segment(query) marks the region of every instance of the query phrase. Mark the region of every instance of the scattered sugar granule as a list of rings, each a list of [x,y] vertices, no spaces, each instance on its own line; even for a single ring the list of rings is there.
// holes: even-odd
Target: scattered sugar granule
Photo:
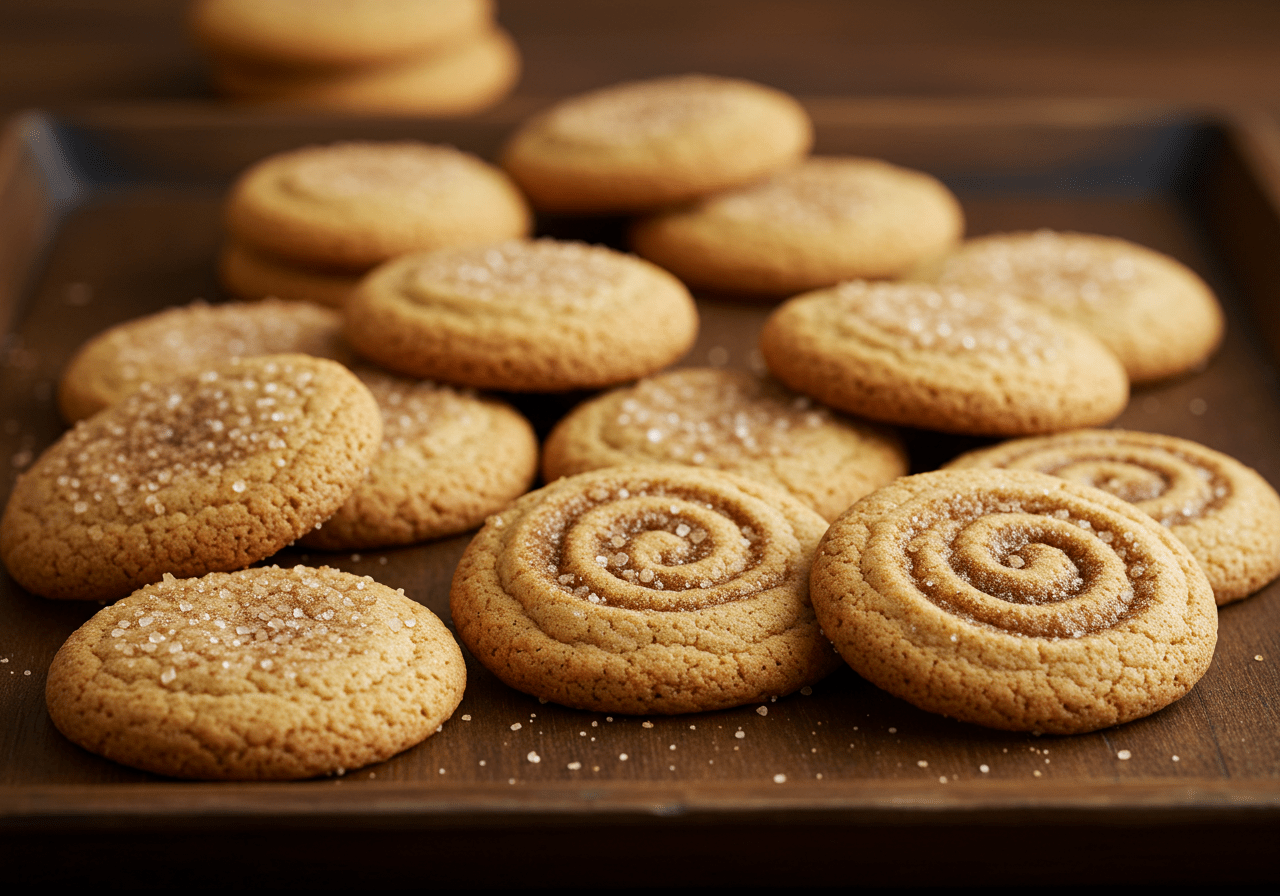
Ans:
[[[620,753],[618,758],[622,761],[626,761],[628,758],[628,754],[624,753]]]
[[[896,734],[898,732],[897,731],[896,727],[889,727],[888,729],[888,733],[892,734]]]
[[[746,735],[743,730],[739,729],[734,736],[739,739],[744,739]]]
[[[1121,760],[1127,760],[1131,758],[1131,751],[1124,749],[1117,752],[1117,758]]]
[[[761,706],[756,709],[756,713],[762,717],[767,716],[768,712],[768,706]]]
[[[980,772],[984,774],[989,773],[990,769],[988,765],[982,763],[979,767]]]
[[[527,755],[527,760],[531,763],[538,763],[541,761],[541,757],[534,751],[530,751]]]
[[[948,779],[945,775],[939,777],[939,783],[944,784],[948,783]]]
[[[928,766],[928,762],[925,760],[917,760],[917,766],[922,768],[926,768]]]
[[[1180,761],[1180,757],[1176,754],[1171,756],[1171,760],[1174,762],[1178,762]]]
[[[1264,659],[1263,655],[1259,654],[1254,656],[1254,660],[1260,662],[1264,660]]]
[[[774,775],[773,778],[774,783],[779,784],[785,783],[786,779],[786,775],[780,773]]]
[[[642,722],[642,727],[648,729],[654,728],[653,722],[645,720],[647,721]]]
[[[470,714],[463,714],[460,718],[464,721],[471,721],[472,718]]]
[[[517,731],[522,729],[522,724],[518,722],[511,725],[510,728],[511,731]]]
[[[567,764],[567,768],[572,771],[580,770],[582,766],[581,762],[575,761]]]

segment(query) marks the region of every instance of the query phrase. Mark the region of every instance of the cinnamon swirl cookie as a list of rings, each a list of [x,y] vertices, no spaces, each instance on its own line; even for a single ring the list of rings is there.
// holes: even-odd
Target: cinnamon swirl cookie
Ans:
[[[679,713],[725,708],[796,690],[830,673],[839,661],[819,628],[807,595],[810,556],[827,524],[821,517],[780,491],[731,475],[670,465],[606,469],[565,479],[522,498],[509,509],[491,518],[468,548],[454,576],[450,609],[461,640],[487,668],[512,687],[570,707],[631,713]]]
[[[1131,505],[1097,489],[1038,473],[998,470],[956,470],[903,478],[863,499],[832,525],[814,558],[812,600],[824,630],[850,665],[874,684],[926,710],[995,728],[1062,734],[1086,732],[1150,715],[1185,695],[1208,668],[1216,642],[1217,616],[1212,590],[1194,558],[1171,533]]]
[[[1163,435],[1115,430],[1089,430],[1015,441],[963,455],[948,465],[955,468],[1001,468],[1038,471],[1099,488],[1133,504],[1169,529],[1188,547],[1206,573],[1219,606],[1250,595],[1280,575],[1280,496],[1258,473],[1230,457],[1191,441]]]

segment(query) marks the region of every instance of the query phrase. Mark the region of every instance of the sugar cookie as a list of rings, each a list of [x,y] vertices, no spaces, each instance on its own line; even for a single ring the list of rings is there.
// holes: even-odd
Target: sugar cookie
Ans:
[[[903,478],[863,499],[832,525],[814,558],[812,577],[813,603],[824,630],[850,665],[870,682],[926,710],[990,727],[1058,734],[1086,732],[1150,715],[1186,694],[1208,668],[1216,642],[1217,616],[1212,591],[1196,561],[1174,536],[1131,505],[1101,491],[1035,472],[959,469]]]
[[[434,734],[460,702],[465,684],[465,664],[457,644],[440,620],[422,605],[374,581],[327,568],[273,567],[180,580],[169,576],[100,611],[68,639],[51,664],[46,689],[48,710],[56,727],[74,743],[114,761],[164,775],[183,778],[251,780],[304,778],[342,772],[386,759]]]
[[[292,301],[307,302],[333,308],[343,308],[363,274],[340,270],[328,271],[302,266],[271,257],[233,240],[225,245],[219,255],[218,270],[219,281],[233,296],[246,301],[256,301],[268,297]]]
[[[727,471],[783,489],[830,521],[858,498],[907,472],[906,456],[899,440],[889,429],[838,415],[769,379],[741,371],[706,368],[677,370],[655,375],[582,404],[564,417],[547,438],[543,466],[546,481],[602,467],[658,462],[671,462]]]
[[[780,491],[728,474],[670,465],[605,469],[565,479],[524,497],[488,522],[469,546],[454,576],[450,609],[461,640],[483,664],[510,686],[569,707],[628,713],[682,713],[725,708],[791,692],[828,674],[839,662],[816,623],[807,597],[809,557],[826,525],[820,516]]]

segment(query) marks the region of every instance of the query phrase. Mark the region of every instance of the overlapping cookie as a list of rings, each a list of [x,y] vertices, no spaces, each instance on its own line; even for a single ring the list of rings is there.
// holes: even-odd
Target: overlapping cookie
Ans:
[[[326,568],[297,567],[287,570],[273,567],[180,580],[169,576],[100,611],[65,642],[51,665],[45,691],[50,717],[62,734],[86,749],[125,765],[180,778],[259,780],[304,778],[342,772],[388,758],[434,734],[460,702],[465,684],[465,664],[457,644],[440,620],[422,605],[374,581]]]
[[[1128,382],[1118,360],[1087,331],[1010,297],[977,289],[961,289],[909,282],[875,283],[852,281],[834,288],[805,294],[783,304],[768,318],[760,337],[761,350],[771,371],[787,385],[834,407],[876,420],[950,432],[992,435],[1023,435],[1050,432],[1110,421],[1122,411],[1128,399]]]
[[[1090,430],[1014,441],[961,456],[948,465],[955,468],[1000,468],[1038,471],[1101,489],[1131,503],[1168,528],[1187,546],[1206,574],[1219,606],[1249,595],[1280,575],[1280,496],[1259,474],[1232,458],[1194,442],[1165,435],[1115,430]]]
[[[526,496],[488,522],[468,548],[454,575],[450,608],[459,637],[479,661],[512,687],[570,707],[631,713],[682,713],[724,708],[794,691],[828,674],[839,661],[818,626],[807,596],[809,559],[827,524],[822,518],[781,491],[729,474],[671,465],[606,469],[567,478]]]
[[[653,210],[754,181],[803,158],[812,144],[812,128],[807,114],[794,99],[776,90],[749,81],[702,75],[685,75],[619,84],[567,99],[526,122],[507,145],[501,161],[539,210],[572,213],[624,213]]]
[[[711,196],[687,207],[663,212],[638,222],[629,236],[636,252],[676,274],[692,288],[747,297],[777,298],[850,280],[901,277],[926,259],[950,250],[963,234],[963,215],[957,198],[932,176],[873,159],[850,157],[813,157],[755,184]]]
[[[1154,713],[1185,695],[1208,668],[1216,642],[1217,615],[1211,588],[1195,559],[1175,536],[1133,506],[1102,491],[1036,472],[958,469],[903,478],[860,501],[831,526],[813,560],[812,600],[823,629],[849,664],[869,681],[925,710],[996,728],[1060,734],[1080,733],[1122,723]]]
[[[1206,360],[1222,339],[1224,316],[1211,290],[1194,272],[1168,256],[1121,239],[1096,235],[1045,231],[999,234],[970,240],[946,258],[916,274],[946,286],[991,288],[1008,292],[1035,303],[1056,316],[1083,325],[1119,357],[1133,383],[1147,382],[1191,370]]]
[[[408,375],[468,386],[524,392],[547,392],[608,386],[652,373],[678,360],[694,342],[698,323],[696,308],[687,290],[671,275],[648,262],[601,247],[542,239],[407,255],[379,267],[361,283],[346,310],[346,333],[356,351],[388,368]]]
[[[288,262],[232,240],[226,243],[219,254],[217,272],[220,283],[232,296],[247,301],[255,301],[270,297],[291,301],[306,302],[332,308],[343,308],[353,293],[364,272],[313,268]]]
[[[584,403],[560,421],[548,438],[542,463],[546,481],[603,467],[656,462],[677,463],[731,472],[783,489],[829,520],[841,514],[854,500],[907,472],[906,456],[898,439],[889,429],[838,415],[770,379],[740,371],[707,368],[676,370],[656,375]]]
[[[65,368],[59,385],[58,402],[64,418],[73,423],[121,400],[145,384],[157,384],[183,372],[238,357],[269,354],[300,353],[349,363],[354,356],[342,335],[342,316],[311,304],[270,299],[261,302],[214,305],[196,303],[129,321],[104,331],[84,344]]]
[[[354,375],[336,362],[300,355],[273,355],[229,361],[143,388],[67,432],[16,480],[0,525],[0,557],[15,580],[30,591],[49,598],[106,600],[120,597],[169,573],[182,577],[243,568],[278,551],[326,519],[345,502],[366,473],[381,441],[381,420],[375,400]]]

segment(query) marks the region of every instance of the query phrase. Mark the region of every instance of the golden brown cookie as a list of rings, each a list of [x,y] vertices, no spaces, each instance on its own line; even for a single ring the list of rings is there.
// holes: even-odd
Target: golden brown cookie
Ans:
[[[145,384],[157,384],[181,373],[234,358],[268,354],[301,353],[349,363],[354,355],[342,335],[342,320],[338,313],[309,304],[271,299],[262,302],[209,305],[199,302],[129,321],[104,331],[84,344],[65,368],[59,386],[58,401],[64,418],[73,423],[121,400]]]
[[[824,630],[853,669],[873,683],[925,710],[995,728],[1062,734],[1086,732],[1150,715],[1185,695],[1208,668],[1216,642],[1217,616],[1211,589],[1198,565],[1180,541],[1133,506],[1099,490],[1037,473],[997,470],[966,470],[929,473],[901,479],[863,499],[832,525],[813,560],[812,600]]]
[[[468,548],[454,576],[450,609],[461,640],[485,666],[512,687],[570,707],[630,713],[682,713],[725,708],[794,691],[828,674],[839,662],[816,624],[807,594],[809,558],[827,523],[781,491],[729,474],[670,465],[603,469],[562,480],[524,497],[488,522]]]
[[[664,212],[638,222],[630,233],[634,251],[674,273],[692,288],[751,297],[782,297],[852,279],[895,278],[903,275],[926,259],[951,249],[962,236],[964,224],[959,201],[942,183],[931,176],[874,159],[847,157],[812,157],[761,182],[705,198],[691,206]]]
[[[404,544],[455,534],[474,528],[528,490],[537,471],[538,441],[529,422],[509,405],[429,381],[415,381],[362,366],[355,371],[373,395],[382,411],[383,443],[367,477],[334,516],[302,539],[304,545],[325,549],[345,550]]]
[[[531,224],[528,206],[505,174],[471,155],[449,147],[406,141],[382,143],[353,142],[307,147],[270,156],[248,169],[234,185],[226,203],[227,225],[233,238],[258,250],[306,266],[362,270],[406,252],[482,243],[526,235]]]
[[[1126,407],[1129,384],[1117,359],[1086,331],[1010,297],[974,289],[962,290],[912,282],[876,283],[852,281],[835,288],[804,294],[782,305],[768,318],[761,335],[761,350],[771,371],[784,383],[827,404],[872,419],[904,425],[968,434],[1021,435],[1056,431],[1110,421]]]
[[[375,66],[350,69],[297,70],[255,65],[226,57],[215,58],[214,81],[223,94],[246,101],[281,104],[319,109],[434,116],[457,116],[474,114],[494,104],[510,93],[520,74],[520,54],[510,35],[498,28],[471,35],[449,47]]]
[[[265,0],[197,0],[190,11],[190,28],[200,44],[219,55],[300,68],[326,68],[366,66],[440,50],[489,28],[493,16],[491,0]]]
[[[425,607],[370,579],[330,569],[290,568],[269,567],[181,580],[169,576],[100,611],[65,642],[50,667],[46,690],[49,713],[56,727],[73,742],[108,759],[155,773],[183,778],[256,780],[304,778],[342,772],[386,759],[434,734],[462,700],[466,671],[460,649],[441,621]]]
[[[601,247],[542,239],[408,255],[383,265],[363,280],[346,308],[346,335],[358,352],[384,366],[408,375],[468,386],[526,392],[556,391],[603,387],[650,374],[678,360],[691,346],[697,333],[697,311],[686,289],[671,275],[648,262]]]
[[[539,210],[578,213],[615,213],[653,210],[751,182],[802,159],[812,143],[812,129],[807,113],[793,98],[773,89],[748,81],[703,75],[687,75],[618,84],[568,99],[525,123],[508,144],[501,161]]]
[[[1131,503],[1167,527],[1187,546],[1206,574],[1219,605],[1246,597],[1280,575],[1280,496],[1259,474],[1232,458],[1191,441],[1163,435],[1115,430],[1088,430],[1014,441],[963,455],[947,466],[958,468],[1001,468],[1038,471],[1101,489]]]
[[[219,282],[234,296],[245,301],[255,301],[270,297],[289,301],[306,302],[333,308],[343,308],[363,274],[340,270],[330,271],[302,266],[278,259],[232,240],[224,246],[219,256],[218,269]]]
[[[831,521],[858,498],[907,472],[907,459],[898,437],[886,428],[835,414],[769,379],[741,371],[705,368],[677,370],[658,374],[581,404],[559,422],[547,439],[542,468],[546,481],[603,467],[645,463],[677,463],[731,472],[780,488]]]
[[[45,452],[15,483],[0,525],[0,557],[15,580],[30,591],[49,598],[112,600],[159,579],[165,573],[186,576],[244,568],[278,551],[327,518],[348,498],[368,469],[381,439],[381,418],[372,396],[353,374],[333,361],[300,355],[271,355],[211,365],[160,384],[144,386],[108,409],[78,424]]]
[[[1225,320],[1214,294],[1193,271],[1166,255],[1121,239],[1096,235],[1045,231],[999,234],[968,241],[944,260],[920,272],[922,276],[946,285],[999,289],[1035,303],[1059,317],[1083,325],[1119,357],[1132,382],[1148,382],[1191,370],[1205,361],[1221,341]]]

